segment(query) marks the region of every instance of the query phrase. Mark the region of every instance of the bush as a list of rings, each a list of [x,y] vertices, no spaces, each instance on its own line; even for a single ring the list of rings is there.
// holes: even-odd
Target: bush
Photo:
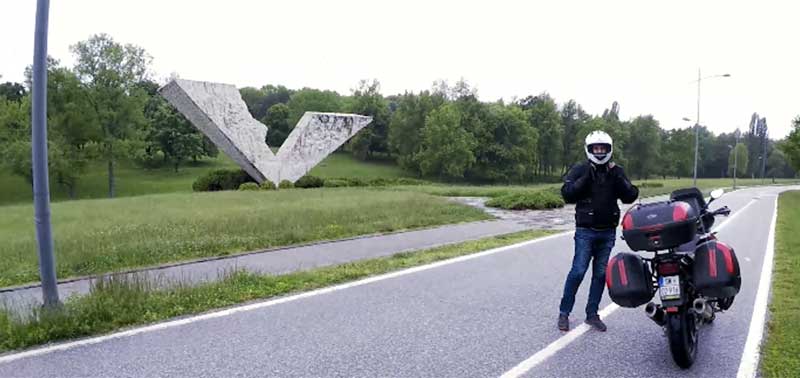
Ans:
[[[426,181],[420,180],[419,179],[407,178],[399,178],[395,180],[395,184],[398,185],[425,185],[430,184]]]
[[[233,190],[237,190],[241,184],[248,182],[255,182],[245,171],[241,170],[222,169],[212,171],[200,177],[193,183],[192,187],[194,191],[210,191]]]
[[[287,180],[282,180],[279,185],[279,188],[282,189],[290,189],[295,187],[293,183]]]
[[[349,186],[349,185],[348,181],[341,179],[326,179],[323,186],[326,187],[336,188],[337,187],[345,187]]]
[[[559,208],[564,206],[564,201],[561,196],[555,193],[551,190],[540,190],[542,191],[520,192],[503,195],[492,199],[486,202],[487,206],[511,210],[534,209],[546,209]]]
[[[323,187],[324,183],[323,179],[318,177],[309,175],[305,175],[295,182],[294,186],[298,188],[316,188]]]
[[[643,182],[636,184],[637,187],[642,188],[660,188],[664,187],[664,183],[658,182]]]
[[[254,191],[259,190],[259,186],[257,183],[251,182],[247,182],[242,184],[241,184],[238,189],[240,191]]]
[[[261,183],[260,188],[262,190],[276,190],[276,185],[272,182],[269,180],[265,180],[265,181]]]
[[[371,179],[369,182],[369,186],[385,186],[390,185],[392,184],[391,180],[390,180],[383,178],[374,178],[376,179]]]
[[[362,179],[358,178],[345,178],[342,180],[345,180],[348,184],[348,186],[361,187],[368,186],[368,183]]]

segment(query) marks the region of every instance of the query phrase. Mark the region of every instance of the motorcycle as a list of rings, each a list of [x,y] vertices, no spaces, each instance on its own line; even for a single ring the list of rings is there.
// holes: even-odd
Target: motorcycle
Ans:
[[[670,200],[649,204],[640,204],[631,208],[623,218],[623,238],[632,250],[653,253],[652,257],[645,258],[633,253],[620,253],[611,260],[607,268],[607,284],[612,301],[623,307],[637,307],[646,303],[645,314],[664,330],[672,356],[677,365],[684,369],[690,368],[696,358],[699,331],[702,326],[713,322],[717,314],[730,308],[741,284],[738,261],[732,248],[718,240],[712,229],[716,216],[728,216],[732,211],[726,206],[713,210],[708,209],[710,204],[722,196],[723,189],[712,191],[710,199],[707,203],[701,192],[695,188],[676,190],[670,196]],[[658,292],[661,304],[650,301]]]

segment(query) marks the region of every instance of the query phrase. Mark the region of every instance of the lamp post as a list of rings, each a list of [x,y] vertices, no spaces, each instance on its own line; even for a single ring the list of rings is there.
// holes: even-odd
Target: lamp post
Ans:
[[[737,149],[739,144],[740,130],[738,127],[735,133],[736,137],[736,139],[735,146],[733,151],[734,155],[734,163],[733,184],[733,190],[736,190],[737,186],[737,181],[736,183],[737,178],[738,162],[738,154],[736,150]]]
[[[32,157],[34,208],[34,218],[39,256],[43,301],[45,308],[52,308],[59,305],[59,299],[57,286],[50,217],[50,208],[47,143],[47,65],[46,61],[47,51],[49,9],[49,0],[38,0],[37,5],[34,41],[34,56],[31,91],[32,99]]]
[[[730,77],[730,74],[714,75],[702,77],[700,68],[698,68],[698,80],[690,82],[692,83],[697,82],[697,117],[695,121],[695,146],[694,167],[693,182],[693,186],[697,187],[697,170],[699,150],[699,134],[700,112],[700,105],[701,83],[703,79],[707,79],[721,77]],[[684,120],[688,120],[686,117]]]

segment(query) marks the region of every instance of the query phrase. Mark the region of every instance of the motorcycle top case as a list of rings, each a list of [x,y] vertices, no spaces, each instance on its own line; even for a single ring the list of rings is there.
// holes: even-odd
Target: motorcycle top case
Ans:
[[[733,248],[722,242],[716,240],[712,240],[698,246],[695,251],[693,274],[694,283],[696,291],[705,296],[717,298],[726,298],[735,296],[739,292],[741,284],[741,276],[739,264]]]
[[[635,250],[653,251],[674,248],[693,240],[696,234],[698,215],[696,209],[684,201],[664,201],[648,204],[638,204],[627,211],[622,222],[624,238],[629,247]]]
[[[638,255],[631,253],[619,253],[612,258],[609,262],[606,269],[606,282],[610,296],[613,302],[623,307],[634,308],[649,302],[653,297],[655,290],[651,272],[648,264]]]

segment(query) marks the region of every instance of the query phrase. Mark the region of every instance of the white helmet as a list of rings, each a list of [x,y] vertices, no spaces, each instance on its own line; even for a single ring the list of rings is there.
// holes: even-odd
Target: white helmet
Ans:
[[[613,149],[613,142],[611,137],[607,133],[598,130],[590,133],[585,140],[585,151],[588,159],[594,163],[600,165],[608,163],[612,157]],[[607,153],[593,154],[593,145],[605,145]]]

